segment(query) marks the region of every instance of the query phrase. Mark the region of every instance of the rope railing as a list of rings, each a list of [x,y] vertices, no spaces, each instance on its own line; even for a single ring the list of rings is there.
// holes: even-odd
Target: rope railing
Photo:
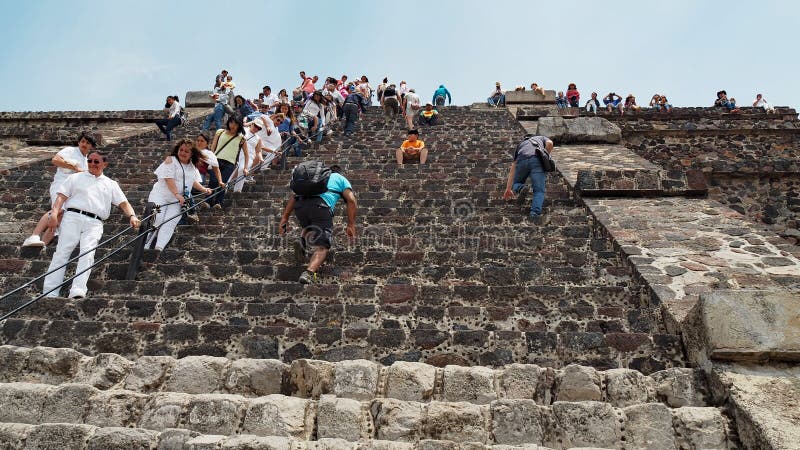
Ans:
[[[52,292],[60,289],[82,274],[92,269],[132,244],[137,243],[126,275],[126,279],[134,279],[140,264],[147,235],[152,232],[156,232],[165,224],[189,212],[194,211],[203,204],[227,191],[231,187],[246,177],[243,172],[235,178],[229,180],[224,188],[218,187],[209,195],[201,193],[189,197],[184,201],[201,197],[206,197],[201,200],[188,205],[156,227],[149,226],[151,221],[159,211],[160,207],[172,205],[181,202],[177,200],[166,204],[154,206],[150,203],[146,207],[144,216],[141,220],[139,233],[119,246],[111,250],[88,267],[67,278],[58,285],[0,316],[0,323],[45,297]],[[38,281],[86,255],[93,252],[126,233],[134,227],[129,225],[119,232],[90,249],[70,259],[63,264],[41,275],[2,295],[0,302],[4,301],[13,295],[31,286]],[[286,168],[286,154],[289,150],[288,141],[281,144],[282,168]],[[263,168],[266,161],[262,161],[251,168],[250,171],[257,172]],[[314,133],[306,138],[311,139],[326,131],[326,127],[321,127]]]

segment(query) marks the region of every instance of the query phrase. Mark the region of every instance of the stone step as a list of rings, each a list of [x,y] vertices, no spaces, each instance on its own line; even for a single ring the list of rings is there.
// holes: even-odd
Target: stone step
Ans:
[[[287,437],[300,441],[335,438],[354,443],[373,439],[414,443],[427,439],[513,445],[535,444],[564,448],[583,446],[610,448],[646,444],[648,448],[729,448],[729,422],[718,408],[689,406],[672,409],[660,403],[647,403],[617,408],[608,403],[592,401],[579,402],[557,401],[547,406],[537,405],[534,400],[518,399],[494,400],[485,404],[443,401],[419,402],[394,399],[359,400],[323,395],[315,400],[272,394],[254,398],[233,394],[140,393],[124,390],[101,391],[86,384],[65,384],[57,386],[31,383],[7,383],[0,386],[0,422],[8,424],[66,424],[121,428],[130,427],[157,432],[178,429],[219,436],[246,435]],[[153,439],[153,433],[136,433],[143,434]]]
[[[317,328],[346,329],[354,328],[365,329],[390,328],[408,330],[423,325],[456,330],[579,332],[614,333],[649,332],[656,329],[652,320],[647,321],[641,318],[656,315],[646,309],[638,309],[632,299],[595,305],[596,299],[589,301],[561,301],[556,304],[546,305],[537,301],[529,301],[525,307],[502,306],[418,305],[408,304],[401,298],[402,303],[388,304],[353,303],[345,301],[335,304],[317,303],[279,303],[249,302],[236,296],[233,303],[224,302],[170,299],[166,300],[109,300],[101,298],[70,300],[45,298],[15,315],[15,318],[29,318],[53,320],[103,321],[137,323],[144,321],[162,323],[189,323],[201,325],[207,322],[245,326],[268,326],[307,327],[310,331]],[[4,312],[13,305],[0,310]],[[629,323],[629,318],[637,319]]]
[[[336,362],[300,359],[287,364],[275,359],[230,359],[207,356],[190,356],[178,359],[167,356],[142,356],[132,361],[110,352],[91,357],[72,349],[43,347],[28,348],[4,345],[0,349],[0,383],[35,383],[53,385],[80,383],[101,390],[125,390],[145,394],[168,392],[195,394],[234,394],[246,397],[258,397],[272,394],[317,399],[324,394],[363,401],[384,398],[421,402],[442,401],[487,404],[494,400],[527,399],[546,406],[556,401],[603,401],[619,408],[643,403],[660,402],[672,408],[687,406],[707,406],[708,389],[702,371],[688,368],[673,368],[646,375],[631,369],[597,370],[588,366],[570,365],[561,370],[528,364],[512,364],[500,368],[449,366],[439,367],[413,362],[396,362],[387,367],[365,360],[351,360]]]
[[[251,326],[249,322],[234,319],[227,323],[177,323],[62,320],[49,320],[30,318],[12,318],[0,323],[0,343],[21,346],[38,346],[72,347],[90,353],[116,352],[125,356],[158,355],[186,356],[191,355],[273,358],[289,361],[302,358],[312,358],[336,361],[347,359],[367,359],[387,364],[397,361],[421,361],[436,365],[452,364],[497,366],[519,362],[540,364],[556,367],[577,363],[600,368],[631,368],[646,374],[685,364],[679,336],[664,334],[578,332],[455,330],[440,330],[430,323],[406,328],[318,327],[298,326],[288,323]]]

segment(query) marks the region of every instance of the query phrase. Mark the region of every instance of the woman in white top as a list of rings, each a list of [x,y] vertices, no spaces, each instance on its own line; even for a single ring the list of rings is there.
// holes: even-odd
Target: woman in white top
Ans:
[[[208,194],[213,191],[201,185],[201,177],[195,166],[201,159],[201,153],[193,144],[190,139],[182,139],[174,146],[170,162],[165,161],[154,172],[158,178],[149,195],[148,201],[160,206],[158,214],[155,216],[154,227],[161,227],[148,239],[147,246],[150,246],[155,238],[155,249],[161,251],[169,242],[180,219],[180,211],[185,202],[185,195],[190,195],[193,187],[197,190]]]
[[[305,103],[302,113],[308,121],[309,125],[309,138],[316,138],[318,142],[322,140],[321,128],[325,126],[323,99],[321,91],[315,91],[309,99]]]
[[[263,160],[262,152],[263,148],[261,136],[259,132],[264,125],[257,117],[254,121],[245,123],[245,134],[244,138],[248,150],[247,155],[239,154],[238,167],[246,167],[251,174],[254,166],[261,163]],[[255,181],[251,175],[238,180],[234,185],[233,192],[241,192],[245,183],[252,183]],[[232,177],[236,178],[241,174],[238,170]]]
[[[181,124],[181,107],[178,96],[168,96],[166,100],[165,109],[167,109],[168,118],[163,119],[159,119],[155,122],[158,127],[165,135],[167,141],[171,140],[171,131],[176,127]]]

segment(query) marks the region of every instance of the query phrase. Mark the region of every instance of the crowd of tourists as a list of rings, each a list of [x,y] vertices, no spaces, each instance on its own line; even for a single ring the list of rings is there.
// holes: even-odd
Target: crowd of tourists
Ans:
[[[384,78],[374,91],[365,75],[350,83],[345,75],[338,79],[328,77],[319,91],[316,85],[320,78],[300,72],[301,84],[288,96],[284,88],[275,96],[269,85],[251,101],[234,93],[233,76],[224,70],[216,77],[211,97],[216,105],[193,138],[180,138],[154,172],[156,179],[147,200],[154,206],[153,224],[146,236],[145,247],[158,252],[166,248],[179,224],[198,222],[197,207],[222,209],[226,191],[240,192],[246,183],[254,183],[254,171],[274,168],[287,155],[301,156],[300,146],[331,134],[339,120],[344,136],[353,135],[357,121],[372,103],[373,94],[383,111],[383,120],[387,125],[402,116],[407,129],[406,138],[395,152],[397,165],[410,163],[427,164],[428,151],[415,125],[437,125],[440,107],[452,102],[451,94],[442,84],[423,107],[419,97],[403,80],[397,85]],[[49,190],[51,209],[43,215],[23,246],[46,246],[58,235],[58,244],[44,282],[44,295],[58,297],[70,255],[79,245],[81,254],[69,293],[70,298],[84,298],[96,248],[103,232],[103,223],[110,215],[112,206],[118,206],[128,218],[131,227],[138,230],[140,221],[117,183],[103,174],[110,157],[97,149],[101,139],[100,135],[84,132],[78,137],[76,146],[63,148],[51,159],[56,171]],[[347,218],[346,235],[354,239],[357,202],[351,184],[340,165],[325,166],[321,161],[301,161],[293,170],[290,185],[292,193],[281,215],[278,232],[283,235],[289,231],[290,216],[294,214],[302,229],[294,245],[296,262],[308,265],[298,280],[302,283],[314,283],[332,245],[334,209],[340,199],[346,203]],[[546,173],[555,170],[552,161],[553,142],[545,136],[528,135],[520,142],[513,153],[503,198],[524,204],[528,194],[532,194],[529,218],[535,224],[541,223]],[[585,105],[586,110],[596,113],[600,108],[621,113],[640,110],[632,93],[624,99],[612,91],[601,100],[594,91]],[[155,123],[170,141],[174,128],[184,123],[186,116],[177,96],[168,96],[165,103],[167,117]],[[570,82],[566,94],[559,91],[555,102],[559,108],[580,107],[580,94],[575,84]],[[736,102],[722,89],[713,105],[734,113],[739,112]],[[654,94],[647,108],[668,112],[672,108],[664,95]],[[489,105],[502,106],[506,102],[499,81],[488,100]],[[759,93],[753,105],[772,113],[774,109]],[[544,97],[545,90],[533,82],[530,90]],[[213,135],[208,131],[212,124],[217,126]]]

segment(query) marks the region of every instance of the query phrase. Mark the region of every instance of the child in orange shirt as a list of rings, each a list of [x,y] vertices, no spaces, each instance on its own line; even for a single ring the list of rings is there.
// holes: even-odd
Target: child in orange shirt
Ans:
[[[417,130],[413,129],[408,131],[407,138],[396,152],[397,163],[402,166],[406,160],[419,160],[419,164],[425,164],[427,158],[428,150],[426,149],[423,141],[418,139],[419,133]]]

